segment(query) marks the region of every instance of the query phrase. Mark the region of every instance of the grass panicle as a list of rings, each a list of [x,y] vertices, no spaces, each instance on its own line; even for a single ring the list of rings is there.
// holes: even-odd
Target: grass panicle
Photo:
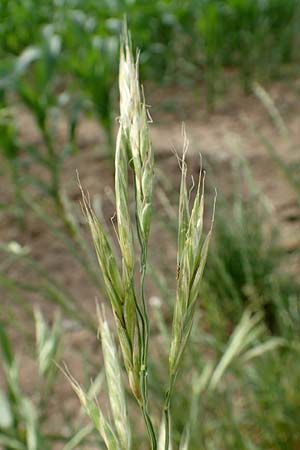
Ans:
[[[185,137],[185,144],[182,162],[182,173],[179,206],[178,248],[177,259],[177,290],[173,321],[171,343],[169,361],[170,377],[174,378],[177,372],[181,357],[191,330],[196,302],[198,298],[204,268],[207,256],[214,218],[212,218],[210,230],[205,238],[202,237],[204,213],[204,190],[205,174],[200,173],[198,183],[197,190],[191,213],[189,210],[189,197],[186,183],[187,169],[185,159],[188,144]]]
[[[151,221],[154,160],[149,134],[148,123],[150,119],[139,82],[138,67],[138,59],[134,61],[129,33],[125,30],[121,44],[119,81],[120,95],[120,114],[115,156],[115,189],[117,225],[116,230],[121,256],[121,262],[119,266],[103,227],[91,208],[89,199],[82,190],[83,206],[91,231],[100,267],[114,315],[118,337],[131,389],[142,411],[152,450],[157,450],[157,437],[148,405],[148,360],[150,329],[148,312],[144,289],[147,262],[148,242]],[[172,388],[191,329],[212,230],[212,225],[204,240],[202,236],[204,209],[204,175],[200,172],[196,194],[191,212],[189,210],[189,197],[186,180],[187,172],[185,160],[188,143],[185,135],[179,210],[178,253],[177,259],[178,269],[178,280],[169,359],[170,385],[166,395],[167,430],[170,424],[169,415],[170,401]],[[126,426],[120,417],[126,415],[125,404],[118,381],[121,377],[112,353],[112,340],[105,320],[101,319],[100,324],[109,394],[112,400],[111,407],[119,439],[124,447]],[[129,199],[129,173],[131,169],[134,188],[135,231],[131,218]],[[170,432],[165,434],[164,448],[170,450]],[[135,277],[135,262],[140,261],[140,278]],[[136,234],[139,251],[136,253],[134,239]],[[82,398],[81,391],[77,389]]]
[[[118,336],[131,389],[143,413],[151,442],[152,448],[156,449],[156,437],[148,409],[147,369],[148,361],[149,331],[149,323],[144,292],[144,280],[146,272],[147,250],[150,227],[152,203],[153,153],[150,143],[148,127],[148,114],[139,83],[138,72],[138,62],[134,62],[131,50],[130,39],[126,31],[121,45],[119,82],[120,88],[120,107],[119,130],[117,138],[115,158],[115,188],[117,225],[116,230],[121,256],[121,271],[113,252],[112,247],[98,219],[92,210],[88,197],[82,192],[83,206],[91,231],[100,267],[102,272],[107,293],[113,310]],[[136,229],[140,251],[140,265],[139,294],[137,295],[134,278],[135,257],[134,242],[134,231],[130,216],[128,193],[128,173],[131,168],[133,174]]]
[[[174,309],[169,358],[169,383],[165,398],[165,450],[170,450],[171,440],[170,407],[172,393],[178,370],[192,327],[196,303],[199,296],[201,282],[208,252],[209,244],[211,237],[214,218],[214,211],[209,231],[205,238],[202,237],[204,214],[204,192],[205,172],[203,175],[201,166],[196,193],[192,208],[190,213],[190,195],[187,188],[187,167],[185,159],[188,148],[188,141],[184,129],[184,141],[183,156],[181,162],[181,180],[179,204],[177,265],[177,285],[176,300]]]
[[[144,291],[144,281],[146,272],[148,241],[151,220],[153,173],[154,157],[150,141],[148,125],[149,117],[139,81],[138,68],[138,58],[134,62],[129,34],[125,28],[122,42],[120,56],[119,82],[120,94],[120,132],[124,137],[124,141],[127,151],[127,164],[131,166],[133,174],[134,184],[135,212],[137,235],[140,248],[140,302],[135,301],[136,314],[138,325],[138,354],[140,369],[141,404],[152,447],[156,448],[157,444],[152,422],[148,411],[147,374],[149,338],[149,322]],[[121,166],[116,158],[116,177],[119,172],[117,167]],[[117,217],[123,213],[117,210]],[[118,180],[116,180],[116,188],[118,188]],[[120,196],[116,189],[116,197]]]

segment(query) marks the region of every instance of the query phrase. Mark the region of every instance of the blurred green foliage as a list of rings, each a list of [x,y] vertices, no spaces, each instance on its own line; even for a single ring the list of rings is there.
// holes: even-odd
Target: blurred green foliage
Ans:
[[[283,64],[299,62],[298,46],[300,33],[298,24],[300,7],[298,0],[174,0],[137,1],[131,0],[55,0],[45,1],[31,0],[21,1],[2,0],[0,7],[0,14],[3,19],[0,29],[0,53],[1,59],[20,55],[27,46],[40,45],[45,27],[51,26],[62,40],[62,52],[63,58],[61,70],[79,81],[95,103],[101,117],[106,114],[105,109],[109,103],[107,98],[111,85],[116,80],[117,66],[116,52],[123,18],[126,15],[133,39],[142,50],[141,69],[143,78],[152,79],[161,82],[195,81],[204,78],[209,89],[213,89],[226,68],[236,68],[245,87],[249,88],[249,81],[256,76],[267,78],[279,74]]]

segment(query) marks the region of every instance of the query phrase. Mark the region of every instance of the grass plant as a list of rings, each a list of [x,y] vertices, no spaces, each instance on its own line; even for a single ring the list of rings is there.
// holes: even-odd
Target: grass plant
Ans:
[[[149,345],[150,334],[149,315],[144,292],[144,280],[146,269],[152,198],[153,158],[148,132],[146,107],[140,90],[138,76],[138,65],[134,62],[129,38],[126,34],[122,42],[120,62],[120,123],[115,160],[116,231],[121,257],[120,265],[101,223],[93,213],[88,196],[82,190],[83,206],[91,231],[99,263],[104,279],[114,318],[115,326],[130,389],[141,411],[148,434],[149,445],[152,450],[170,450],[174,444],[171,401],[176,395],[175,383],[191,333],[213,225],[203,238],[204,192],[204,176],[201,169],[195,196],[191,209],[186,179],[187,169],[185,159],[188,143],[185,136],[183,156],[180,162],[182,172],[179,205],[177,269],[177,291],[174,305],[172,329],[168,331],[164,318],[159,317],[169,344],[168,356],[168,378],[165,382],[164,404],[159,403],[163,410],[163,420],[158,434],[156,415],[149,407]],[[67,372],[70,381],[82,404],[101,435],[107,449],[131,449],[130,429],[120,365],[107,321],[101,313],[99,327],[101,336],[111,415],[109,421],[99,404],[85,392],[78,382]],[[225,350],[217,362],[207,361],[200,371],[195,394],[199,400],[200,392],[214,392],[230,366],[237,362],[247,364],[254,359],[285,344],[285,340],[274,337],[260,341],[266,330],[262,320],[263,316],[261,312],[246,311],[232,334]],[[189,448],[195,415],[199,405],[192,400],[190,415],[182,430],[176,430],[175,436],[180,449]],[[129,186],[127,173],[131,169],[134,186],[135,218],[136,232],[131,219],[128,196]],[[139,278],[134,270],[136,258],[140,263]],[[136,236],[139,252],[135,251],[134,242]],[[140,287],[140,295],[135,287]]]
[[[117,333],[131,390],[143,414],[152,450],[157,450],[157,435],[149,409],[148,400],[148,358],[150,333],[149,316],[144,292],[152,203],[153,163],[154,159],[149,137],[148,124],[149,118],[141,89],[139,85],[138,64],[133,58],[130,39],[125,32],[121,48],[119,84],[120,88],[120,123],[115,156],[115,188],[117,225],[116,230],[121,256],[121,271],[104,230],[91,208],[89,200],[82,190],[83,205],[91,231],[99,263],[114,316]],[[185,159],[188,144],[185,139],[185,148],[181,162],[182,174],[179,210],[177,273],[178,282],[169,358],[169,381],[164,405],[165,449],[169,449],[171,445],[170,405],[175,380],[191,329],[211,234],[211,228],[204,241],[202,236],[204,207],[204,178],[199,177],[196,196],[190,213],[186,178],[187,170]],[[73,385],[81,400],[96,423],[109,449],[118,448],[130,448],[118,443],[108,424],[103,430],[100,424],[101,419],[93,403],[92,405],[73,380]],[[135,218],[136,234],[130,217],[128,201],[128,168],[131,168],[134,185]],[[136,258],[140,260],[139,293],[138,294],[134,276]],[[104,344],[104,354],[106,373],[113,363],[111,355],[109,363]],[[134,249],[134,233],[136,235],[139,249],[139,258]]]

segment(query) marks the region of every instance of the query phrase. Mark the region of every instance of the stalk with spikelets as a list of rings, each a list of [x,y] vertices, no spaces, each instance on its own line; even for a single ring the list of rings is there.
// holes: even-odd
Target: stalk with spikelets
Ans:
[[[128,34],[126,32],[121,46],[119,83],[120,89],[120,123],[116,146],[115,161],[115,191],[116,201],[117,235],[122,258],[121,272],[118,267],[109,242],[100,223],[91,208],[88,199],[83,192],[83,204],[94,242],[100,267],[103,274],[106,288],[113,310],[118,336],[131,389],[142,410],[149,435],[152,449],[156,449],[156,436],[148,408],[147,370],[148,362],[149,323],[144,292],[144,281],[146,270],[148,239],[150,226],[152,202],[153,157],[148,128],[148,117],[145,103],[140,90],[138,74],[138,64],[133,58]],[[133,238],[133,231],[129,213],[128,194],[128,171],[131,167],[133,173],[135,200],[135,212],[137,235],[140,248],[140,301],[135,291],[134,276],[135,256]]]
[[[134,62],[129,36],[125,31],[121,45],[119,85],[120,91],[120,115],[115,157],[115,188],[117,225],[116,232],[121,254],[121,262],[119,266],[103,227],[92,210],[88,197],[82,192],[83,206],[90,228],[99,263],[114,316],[116,329],[130,388],[142,411],[152,450],[157,450],[157,438],[148,406],[148,386],[147,382],[149,335],[149,320],[144,291],[149,233],[151,220],[153,172],[154,159],[150,141],[148,125],[149,117],[138,77],[138,60]],[[170,450],[170,402],[173,386],[181,359],[191,330],[195,307],[207,254],[211,229],[203,243],[202,237],[204,202],[204,178],[200,178],[192,210],[189,214],[189,201],[186,183],[185,147],[182,165],[182,174],[180,200],[178,246],[178,282],[169,359],[170,380],[165,403],[165,449]],[[126,436],[126,429],[130,428],[127,417],[124,392],[120,383],[121,375],[116,352],[108,327],[107,321],[101,318],[100,323],[104,361],[113,421],[113,425],[105,418],[95,402],[86,396],[78,384],[72,379],[72,384],[88,413],[92,418],[103,438],[108,449],[129,450],[131,445],[130,436]],[[130,215],[128,193],[128,173],[131,169],[134,184],[135,234]],[[140,276],[136,290],[135,264],[140,262]],[[137,256],[134,245],[134,235],[137,235],[139,251]]]
[[[134,332],[136,320],[135,315],[130,312],[131,318],[128,315],[129,308],[125,301],[126,297],[125,293],[126,289],[122,275],[119,270],[115,257],[113,253],[111,244],[105,234],[103,227],[100,223],[92,210],[88,199],[82,191],[83,204],[90,228],[100,268],[103,276],[107,294],[113,311],[118,337],[123,357],[125,368],[128,376],[131,389],[136,399],[140,401],[139,373],[134,352]]]
[[[120,245],[123,257],[123,274],[125,274],[125,281],[128,285],[128,293],[130,297],[130,307],[134,299],[138,339],[138,353],[140,382],[141,406],[150,438],[152,450],[156,448],[156,437],[148,410],[147,375],[149,339],[149,323],[144,292],[144,282],[146,271],[148,240],[150,228],[152,201],[153,166],[154,160],[150,141],[148,125],[148,115],[144,99],[141,94],[138,72],[138,61],[134,61],[128,33],[125,31],[120,54],[120,71],[119,78],[120,100],[120,125],[117,142],[115,165],[115,181],[117,216]],[[132,168],[135,191],[135,212],[137,233],[140,249],[140,284],[141,302],[137,301],[134,289],[129,289],[133,284],[133,255],[132,234],[128,210],[128,198],[127,167],[130,162]],[[125,260],[124,254],[128,257],[128,264]]]
[[[187,189],[187,169],[185,160],[185,156],[188,148],[188,142],[184,131],[184,144],[183,157],[181,163],[181,170],[182,172],[179,203],[177,267],[177,287],[176,300],[173,317],[170,351],[169,352],[169,385],[166,392],[164,409],[165,415],[165,450],[170,450],[171,444],[170,403],[174,384],[178,371],[179,366],[191,331],[195,309],[198,298],[212,232],[213,218],[207,235],[203,240],[204,198],[204,190],[205,174],[202,175],[202,168],[200,171],[197,189],[191,213],[189,207],[189,197]]]

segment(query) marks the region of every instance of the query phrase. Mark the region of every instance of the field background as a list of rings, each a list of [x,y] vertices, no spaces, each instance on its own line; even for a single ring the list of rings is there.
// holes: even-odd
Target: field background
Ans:
[[[300,397],[299,393],[300,311],[299,269],[300,265],[300,153],[299,149],[300,127],[300,3],[296,0],[103,1],[2,0],[0,6],[0,295],[0,347],[3,363],[0,367],[0,446],[3,450],[82,449],[106,448],[85,417],[69,382],[54,363],[65,364],[76,379],[88,387],[92,383],[101,405],[107,406],[101,347],[96,337],[95,297],[106,304],[105,291],[80,203],[81,196],[77,176],[90,197],[97,215],[104,220],[113,241],[117,244],[111,220],[115,214],[113,157],[118,123],[118,79],[119,39],[125,15],[135,48],[140,48],[140,76],[151,118],[150,128],[156,163],[153,212],[146,291],[151,320],[150,403],[159,429],[166,376],[168,346],[176,284],[176,234],[180,171],[176,155],[183,150],[183,122],[190,142],[187,158],[191,187],[200,169],[199,153],[206,173],[206,203],[207,225],[211,217],[215,187],[218,193],[215,227],[191,341],[176,387],[176,398],[172,405],[175,448],[195,450],[297,450],[300,445]],[[259,314],[258,323],[248,323],[216,386],[209,384],[209,373],[231,346],[236,327]],[[133,401],[128,404],[134,432],[134,448],[148,449],[144,428]],[[189,416],[189,446],[184,448],[184,436]],[[36,331],[40,327],[45,331],[43,337]]]

